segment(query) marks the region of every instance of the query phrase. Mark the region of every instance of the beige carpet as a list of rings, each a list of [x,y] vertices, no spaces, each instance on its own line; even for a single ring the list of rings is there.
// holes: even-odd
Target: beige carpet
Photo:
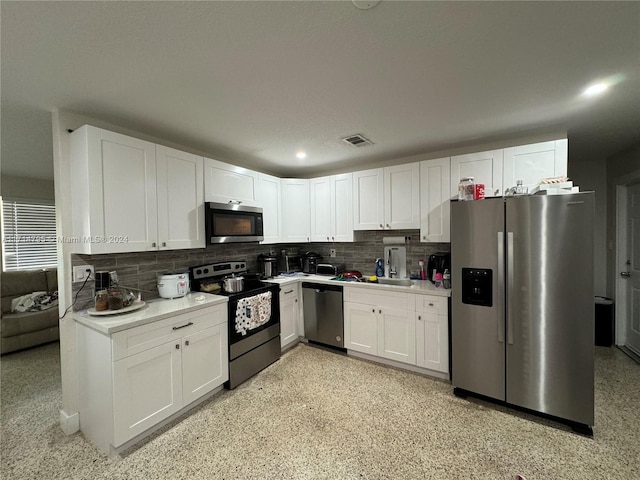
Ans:
[[[224,391],[146,441],[116,458],[105,457],[79,434],[66,437],[57,426],[61,403],[58,344],[52,344],[2,357],[2,398],[1,475],[3,479],[444,479],[514,479],[517,472],[529,479],[640,479],[640,367],[615,348],[597,348],[596,371],[596,422],[594,439],[578,436],[568,429],[531,416],[476,401],[454,398],[450,384],[302,345],[285,354],[282,359],[234,391]]]

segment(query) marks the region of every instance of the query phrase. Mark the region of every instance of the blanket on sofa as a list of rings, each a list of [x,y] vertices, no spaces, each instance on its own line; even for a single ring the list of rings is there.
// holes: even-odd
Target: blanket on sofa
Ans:
[[[39,311],[48,309],[58,305],[58,292],[49,292],[41,291],[39,292],[35,292],[16,298],[11,301],[11,313],[17,313]]]

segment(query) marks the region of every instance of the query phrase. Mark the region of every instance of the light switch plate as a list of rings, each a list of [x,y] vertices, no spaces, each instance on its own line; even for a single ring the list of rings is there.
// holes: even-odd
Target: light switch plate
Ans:
[[[334,248],[330,249],[330,257],[335,258],[336,256],[336,249],[332,249]]]
[[[94,273],[94,265],[79,265],[73,267],[73,283],[84,282],[89,274],[86,270],[90,270],[90,274],[93,279]]]

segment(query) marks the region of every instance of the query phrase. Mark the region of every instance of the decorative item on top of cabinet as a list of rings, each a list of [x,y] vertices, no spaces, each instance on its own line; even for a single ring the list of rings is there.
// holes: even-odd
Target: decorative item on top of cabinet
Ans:
[[[421,209],[420,236],[421,242],[450,242],[450,157],[428,160],[420,162],[420,197]]]
[[[310,232],[311,241],[326,242],[353,242],[352,173],[343,174],[316,178],[310,180],[310,203],[311,207]]]
[[[71,188],[73,235],[72,249],[74,253],[93,254],[144,251],[175,248],[195,248],[204,246],[202,170],[203,158],[197,156],[84,124],[70,135]]]
[[[247,169],[208,158],[204,158],[205,184],[205,201],[221,203],[242,203],[243,205],[258,206],[257,200],[258,182],[258,173]]]
[[[310,206],[309,183],[309,179],[281,179],[281,189],[282,239],[283,242],[295,242],[306,243],[310,241]]]
[[[485,194],[487,197],[494,196],[501,196],[503,193],[502,179],[503,175],[503,158],[504,152],[501,148],[497,150],[487,151],[455,156],[451,157],[450,193],[457,192],[457,187],[461,178],[466,177],[473,177],[475,183],[485,184]]]
[[[518,181],[522,179],[523,185],[530,191],[542,178],[563,176],[567,176],[568,142],[566,138],[558,140],[506,148],[504,150],[504,162],[503,185],[505,189],[516,186]]]
[[[357,172],[353,172],[353,194],[354,230],[414,229],[420,228],[420,201],[419,162]]]

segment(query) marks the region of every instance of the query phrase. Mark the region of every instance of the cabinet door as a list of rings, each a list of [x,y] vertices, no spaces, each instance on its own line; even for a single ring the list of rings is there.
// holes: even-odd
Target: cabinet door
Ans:
[[[253,206],[257,205],[257,193],[258,173],[253,171],[221,162],[216,160],[204,158],[205,170],[205,200],[211,202],[230,203],[230,202]]]
[[[419,163],[414,163],[384,168],[384,188],[385,228],[390,229],[416,229],[420,227],[420,192]]]
[[[90,208],[88,218],[91,226],[89,235],[103,237],[105,241],[91,243],[90,253],[111,253],[153,250],[157,249],[156,155],[154,144],[93,127],[87,127],[87,137],[88,152],[86,160],[89,164],[89,182]]]
[[[161,146],[156,146],[157,163],[158,239],[160,249],[172,249],[205,248],[204,220],[204,177],[203,157],[198,156]]]
[[[311,241],[328,242],[333,235],[332,220],[332,177],[320,177],[309,180],[310,190],[310,203],[311,207],[310,224],[310,231]]]
[[[384,228],[384,181],[383,168],[362,171],[353,173],[353,220],[354,230],[379,230]]]
[[[113,396],[114,406],[114,447],[119,446],[178,411],[183,406],[182,389],[181,356],[180,340],[164,344],[114,362]]]
[[[516,185],[518,180],[522,180],[524,185],[530,189],[539,183],[542,178],[567,175],[567,156],[568,140],[559,140],[507,148],[504,151],[504,171],[503,184],[505,189]]]
[[[281,179],[282,197],[282,208],[281,206],[283,231],[282,240],[285,242],[309,242],[310,238],[310,210],[309,187],[309,180],[305,179]]]
[[[280,242],[281,238],[281,214],[280,210],[281,198],[280,178],[275,177],[264,174],[259,174],[258,181],[258,206],[263,207],[263,220],[264,240],[261,242],[265,244]]]
[[[344,344],[347,349],[365,353],[372,355],[378,355],[378,318],[375,307],[356,303],[345,302],[344,305]]]
[[[379,320],[378,355],[385,358],[414,365],[416,364],[416,345],[415,336],[416,332],[415,317],[415,312],[401,310],[382,308],[378,308]]]
[[[290,285],[288,286],[283,286],[280,295],[280,317],[281,331],[280,335],[281,341],[281,348],[285,347],[294,341],[298,339],[299,335],[298,331],[299,311],[299,301],[297,291],[297,285]]]
[[[417,366],[445,373],[449,373],[448,319],[447,315],[439,315],[432,313],[418,313],[416,325],[416,330]]]
[[[420,207],[421,217],[420,226],[421,242],[450,242],[450,199],[451,195],[450,168],[450,157],[440,159],[428,160],[420,163]]]
[[[480,183],[485,185],[485,196],[499,196],[503,194],[502,176],[503,168],[503,150],[488,151],[456,156],[451,157],[451,192],[457,192],[457,186],[461,178],[466,177],[473,177],[475,183]]]
[[[331,224],[333,228],[331,235],[331,241],[342,242],[353,242],[354,237],[353,216],[353,175],[350,173],[346,174],[342,174],[331,177]]]
[[[226,323],[222,323],[184,337],[182,341],[182,367],[183,389],[183,404],[187,405],[207,393],[221,385],[228,380],[228,335]],[[220,311],[221,316],[226,312]]]

